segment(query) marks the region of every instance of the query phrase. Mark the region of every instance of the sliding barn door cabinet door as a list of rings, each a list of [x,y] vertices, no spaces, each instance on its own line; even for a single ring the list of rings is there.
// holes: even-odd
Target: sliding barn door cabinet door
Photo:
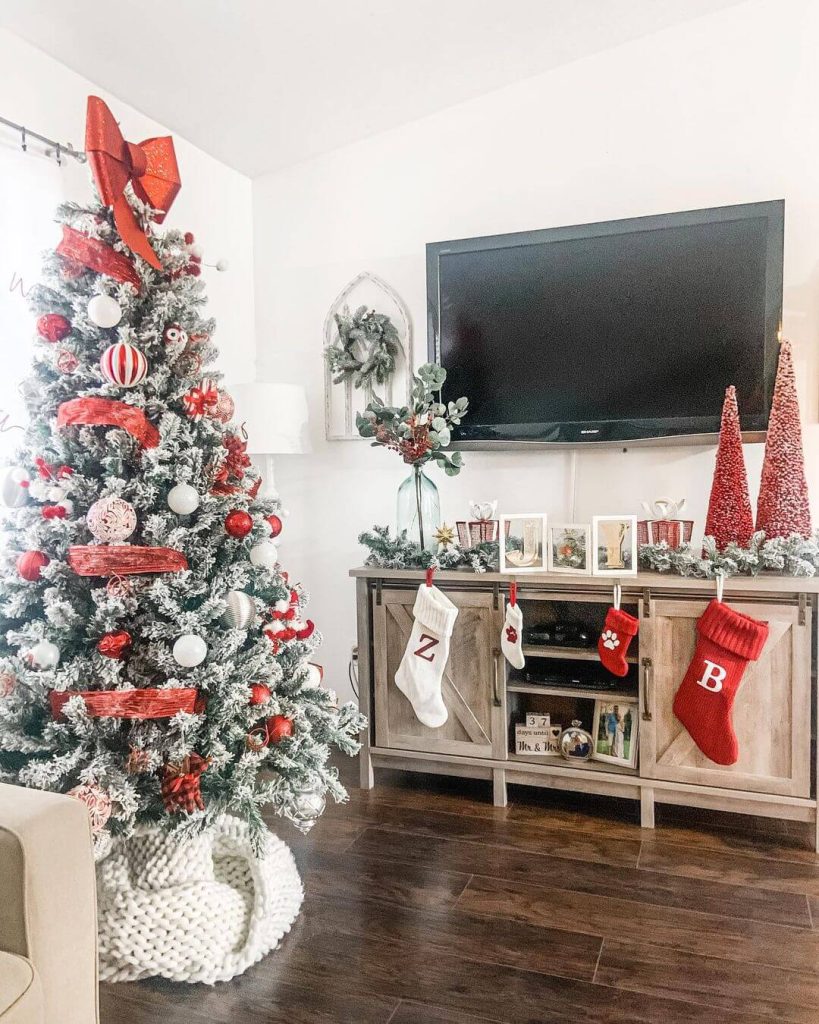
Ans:
[[[810,797],[811,729],[811,617],[797,604],[730,601],[732,608],[768,623],[769,637],[759,660],[749,664],[733,704],[733,724],[739,745],[739,760],[732,766],[717,765],[704,756],[672,711],[673,700],[697,645],[696,623],[708,604],[705,600],[655,600],[641,628],[642,648],[650,657],[644,680],[650,719],[642,722],[640,764],[643,778],[792,797]]]
[[[445,588],[445,592],[458,609],[442,684],[442,697],[449,714],[447,722],[438,729],[428,728],[418,720],[409,701],[395,684],[394,679],[412,631],[415,589],[384,589],[372,608],[375,746],[401,750],[478,757],[505,756],[505,718],[503,710],[503,674],[502,655],[499,649],[502,622],[491,593],[461,592]]]

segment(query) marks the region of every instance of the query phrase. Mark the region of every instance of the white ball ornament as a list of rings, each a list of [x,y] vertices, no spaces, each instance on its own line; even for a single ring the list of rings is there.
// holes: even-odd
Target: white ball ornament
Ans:
[[[173,656],[179,665],[186,668],[196,667],[204,661],[207,655],[207,645],[202,638],[193,634],[186,634],[178,638],[173,647]]]
[[[108,496],[98,500],[90,507],[86,516],[87,526],[96,540],[103,543],[122,543],[136,530],[137,520],[136,512],[130,503],[117,496]]]
[[[229,268],[229,264],[228,260],[224,259],[219,259],[215,265],[216,269],[220,272],[226,272]]]
[[[247,629],[256,617],[256,607],[253,598],[244,591],[230,591],[225,599],[226,603],[226,610],[222,615],[220,621],[226,628]]]
[[[268,540],[262,540],[252,546],[249,552],[249,558],[251,563],[255,566],[270,569],[274,568],[278,559],[278,553],[276,545]]]
[[[200,497],[198,491],[192,485],[185,483],[178,483],[169,492],[167,498],[167,502],[170,509],[178,515],[189,515],[196,511],[200,503]]]
[[[109,346],[101,356],[100,365],[103,375],[108,382],[127,388],[133,387],[142,382],[148,374],[148,362],[143,353],[136,347],[126,342],[119,342]]]
[[[114,327],[120,322],[122,315],[122,310],[118,302],[109,295],[96,295],[89,300],[87,307],[87,313],[89,318],[96,326],[106,329]]]
[[[60,659],[60,651],[57,645],[50,641],[43,639],[33,646],[28,653],[28,660],[33,667],[46,670],[56,668]]]
[[[26,504],[29,493],[28,485],[30,481],[28,472],[23,467],[10,467],[5,474],[1,491],[3,504],[9,508],[19,508]]]

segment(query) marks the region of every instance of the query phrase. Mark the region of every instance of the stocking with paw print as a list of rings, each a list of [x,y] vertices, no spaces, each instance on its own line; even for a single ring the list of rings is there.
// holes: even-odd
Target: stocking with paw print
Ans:
[[[517,600],[517,585],[513,582],[510,586],[510,598],[506,606],[505,619],[501,633],[501,649],[508,662],[516,669],[522,669],[525,664],[525,660],[522,649],[522,638],[523,616]]]
[[[598,641],[598,650],[602,664],[613,674],[621,677],[626,675],[628,671],[628,665],[626,657],[631,640],[638,632],[639,622],[637,618],[615,606],[608,609],[602,633]]]

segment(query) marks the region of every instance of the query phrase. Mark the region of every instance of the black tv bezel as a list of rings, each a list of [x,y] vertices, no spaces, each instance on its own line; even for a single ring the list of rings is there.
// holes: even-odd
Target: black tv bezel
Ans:
[[[765,201],[513,233],[431,243],[426,244],[427,301],[428,305],[428,359],[441,364],[440,319],[440,256],[447,254],[556,242],[599,236],[763,217],[767,220],[764,365],[765,412],[757,417],[743,416],[743,440],[747,442],[765,440],[772,399],[782,315],[782,303],[785,200]],[[720,409],[712,417],[627,420],[585,421],[530,424],[470,424],[468,418],[453,436],[452,448],[494,450],[538,447],[573,448],[589,446],[700,445],[713,443],[719,435]]]

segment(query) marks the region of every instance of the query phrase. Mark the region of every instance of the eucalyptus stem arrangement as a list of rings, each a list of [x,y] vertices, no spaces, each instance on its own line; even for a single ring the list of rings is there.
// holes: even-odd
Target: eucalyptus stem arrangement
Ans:
[[[360,435],[372,439],[373,447],[384,447],[398,453],[406,464],[413,467],[412,487],[414,487],[420,546],[425,547],[423,519],[423,489],[425,478],[420,467],[433,460],[448,476],[456,476],[463,467],[461,452],[446,453],[443,449],[450,445],[452,427],[459,425],[468,408],[468,399],[464,397],[445,403],[440,400],[440,393],[447,376],[446,370],[437,364],[428,363],[421,366],[413,378],[409,404],[404,406],[387,406],[379,397],[374,397],[363,412],[356,415],[356,425]],[[437,509],[437,492],[432,486],[435,491],[434,500]]]

